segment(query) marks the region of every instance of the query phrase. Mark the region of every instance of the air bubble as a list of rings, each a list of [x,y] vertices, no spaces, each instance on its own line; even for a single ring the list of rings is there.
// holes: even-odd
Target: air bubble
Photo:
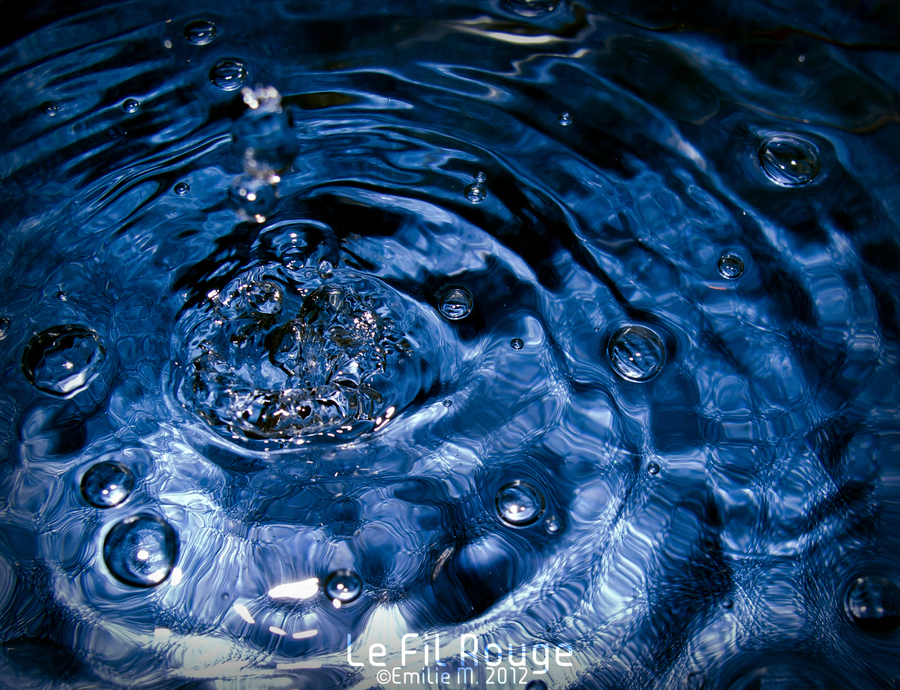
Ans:
[[[439,304],[439,309],[443,316],[449,320],[461,320],[470,314],[473,308],[474,300],[471,292],[464,288],[451,288],[444,293],[440,299]]]
[[[190,190],[190,185],[184,182],[179,182],[174,186],[173,190],[175,194],[179,196],[183,196],[187,194]]]
[[[660,336],[650,329],[642,326],[627,326],[620,329],[611,337],[608,347],[608,356],[614,370],[622,378],[631,381],[641,382],[650,380],[658,374],[665,362],[665,348]]]
[[[560,115],[559,120],[560,125],[567,127],[572,124],[573,120],[569,112],[565,112]]]
[[[176,559],[178,550],[178,540],[174,531],[168,523],[157,517],[150,515],[136,515],[116,524],[109,532],[104,540],[103,553],[104,560],[111,574],[125,584],[141,587],[149,587],[159,585],[170,575]]]
[[[132,491],[134,483],[134,477],[131,471],[122,463],[108,461],[94,464],[85,473],[81,482],[81,491],[83,496],[88,503],[99,508],[107,508],[117,506],[126,500]]]
[[[283,298],[283,291],[277,284],[271,281],[262,281],[249,285],[246,290],[247,304],[251,311],[257,315],[262,316],[279,314],[282,310]]]
[[[30,340],[23,354],[22,365],[26,378],[38,389],[54,395],[68,396],[84,390],[98,374],[105,354],[100,338],[92,329],[79,325],[64,325],[47,329],[36,335]]]
[[[519,481],[515,481],[502,487],[498,492],[496,498],[496,504],[500,517],[509,524],[516,526],[525,526],[534,523],[544,511],[544,501],[540,492],[529,484]]]
[[[524,343],[522,339],[518,338],[513,338],[510,342],[511,347],[516,350],[520,350],[524,348]]]
[[[340,569],[330,574],[326,580],[324,586],[324,590],[329,599],[340,604],[348,603],[357,599],[363,591],[363,584],[361,578],[352,571],[345,569]]]
[[[557,533],[560,530],[561,526],[560,522],[557,516],[553,515],[547,517],[544,523],[545,528],[548,533],[553,534]]]
[[[652,475],[657,475],[660,471],[660,467],[658,463],[654,462],[650,462],[647,467],[648,473]]]
[[[332,264],[327,260],[323,260],[317,265],[317,273],[320,279],[325,280],[331,278],[334,274],[334,270]]]
[[[787,187],[801,186],[807,184],[815,177],[819,170],[819,153],[817,148],[812,142],[794,135],[778,135],[766,139],[760,147],[758,154],[760,164],[763,171],[768,178],[777,185]]]
[[[900,589],[890,578],[874,575],[857,578],[848,589],[845,601],[845,610],[850,619],[862,630],[878,633],[889,633],[900,627]]]
[[[442,401],[443,406],[448,408],[452,405],[452,401],[450,399],[446,399]]]
[[[717,263],[718,271],[722,277],[730,280],[734,280],[741,276],[744,270],[744,263],[741,257],[733,253],[726,253],[721,256]]]
[[[41,109],[44,114],[50,117],[54,117],[59,111],[59,107],[56,103],[50,102],[42,104]]]
[[[211,43],[215,38],[217,34],[217,28],[212,22],[205,20],[194,20],[183,27],[183,34],[186,40],[195,45],[201,46]]]
[[[525,690],[548,690],[548,687],[545,681],[538,679],[536,679],[531,681],[526,685]]]
[[[5,317],[0,317],[0,341],[6,338],[8,334],[11,323],[9,319]]]
[[[60,301],[64,302],[68,301],[68,293],[65,291],[58,291],[55,295],[56,299]]]
[[[140,104],[136,99],[130,98],[123,102],[123,108],[126,113],[132,114],[138,111]]]
[[[214,65],[209,74],[210,81],[217,87],[227,92],[239,90],[246,80],[248,75],[244,64],[240,61],[232,59],[226,59],[219,62]]]
[[[265,181],[253,176],[244,174],[235,179],[229,190],[229,201],[238,211],[245,218],[263,222],[274,209],[277,202],[276,189]]]

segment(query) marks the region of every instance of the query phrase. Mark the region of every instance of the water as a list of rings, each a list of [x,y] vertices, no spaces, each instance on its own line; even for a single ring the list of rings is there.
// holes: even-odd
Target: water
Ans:
[[[34,2],[8,30],[2,51],[0,269],[0,688],[150,688],[154,690],[398,688],[607,689],[895,688],[900,680],[900,520],[899,253],[898,10],[891,3],[706,3],[584,3],[550,0],[241,3],[227,0],[212,7],[123,1],[113,12]]]

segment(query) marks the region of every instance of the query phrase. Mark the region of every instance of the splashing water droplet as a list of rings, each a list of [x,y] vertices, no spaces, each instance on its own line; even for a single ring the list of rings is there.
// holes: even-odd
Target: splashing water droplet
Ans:
[[[60,301],[64,302],[68,301],[68,293],[64,291],[60,291],[56,293],[55,297]]]
[[[184,182],[179,182],[174,186],[173,190],[175,194],[179,196],[183,196],[187,194],[190,190],[190,185]]]
[[[573,120],[569,112],[563,112],[559,118],[559,122],[562,126],[566,127],[570,126],[573,122]]]
[[[252,219],[262,223],[274,209],[277,202],[276,189],[265,181],[253,176],[244,174],[235,179],[229,190],[229,201],[242,217],[246,219]]]
[[[138,111],[140,104],[136,99],[130,98],[123,102],[122,107],[126,113],[132,114]]]
[[[466,187],[464,192],[467,200],[473,204],[478,204],[485,200],[487,194],[486,189],[482,182],[481,181],[470,184]]]
[[[178,546],[177,536],[169,524],[160,518],[150,515],[143,514],[128,518],[114,526],[105,537],[103,548],[103,558],[109,570],[115,578],[126,584],[141,587],[151,587],[162,583],[170,574],[177,558]]]
[[[5,317],[0,317],[0,341],[6,338],[8,334],[11,323],[9,319]]]
[[[647,381],[655,377],[662,368],[665,360],[665,347],[659,335],[650,329],[642,326],[627,326],[620,329],[611,337],[608,347],[608,356],[614,370],[622,378],[630,381],[641,382]]]
[[[242,89],[243,101],[247,107],[232,127],[233,149],[242,162],[245,173],[275,184],[280,178],[280,174],[292,164],[299,151],[299,145],[293,129],[289,110],[282,107],[281,95],[273,86],[253,88],[247,87]]]
[[[42,104],[41,108],[43,113],[48,116],[51,117],[55,116],[59,111],[59,107],[56,103],[50,102]]]
[[[515,12],[523,16],[534,17],[549,13],[556,9],[559,0],[506,0],[510,8]]]
[[[214,65],[209,74],[210,81],[217,87],[225,91],[235,91],[241,88],[248,76],[246,68],[243,62],[233,59],[224,59]]]
[[[217,34],[217,28],[212,22],[205,20],[195,20],[185,25],[183,29],[183,34],[186,40],[192,44],[200,46],[209,44],[214,40]]]
[[[327,260],[323,259],[318,265],[317,270],[317,274],[322,280],[326,280],[330,278],[334,275],[334,270],[332,264]]]
[[[744,263],[741,257],[733,253],[726,253],[721,256],[717,263],[718,271],[722,277],[730,280],[734,280],[741,276],[744,270]]]
[[[363,590],[363,583],[360,577],[350,570],[344,569],[340,569],[330,574],[326,580],[324,586],[324,590],[326,594],[332,601],[336,601],[342,604],[351,602],[357,599],[361,594]]]
[[[850,619],[862,630],[878,633],[889,633],[900,627],[900,587],[888,577],[871,575],[857,578],[849,587],[845,599],[845,610]]]
[[[525,526],[534,523],[544,511],[544,501],[540,492],[529,484],[519,481],[515,481],[502,487],[498,492],[496,498],[496,505],[500,516],[506,523],[516,526]]]
[[[460,320],[469,315],[473,308],[474,300],[471,292],[464,288],[451,288],[444,293],[440,299],[439,304],[439,309],[443,316],[449,320]]]
[[[522,339],[518,338],[513,338],[510,342],[511,347],[516,350],[520,350],[524,348],[524,343]]]
[[[85,389],[99,373],[105,352],[99,337],[92,329],[78,325],[64,325],[50,328],[34,336],[25,348],[22,359],[22,367],[26,377],[36,388],[47,393],[63,396],[72,395]]]
[[[779,186],[790,187],[805,185],[811,181],[817,174],[819,170],[819,153],[817,147],[812,142],[795,135],[779,135],[768,138],[761,144],[758,154],[760,164],[763,171],[770,180]]]
[[[650,462],[647,467],[648,473],[652,475],[657,475],[660,471],[660,467],[658,463],[654,462]]]
[[[105,461],[94,464],[85,473],[81,482],[81,491],[83,496],[88,503],[99,508],[107,508],[117,506],[124,502],[131,493],[134,483],[134,477],[131,471],[124,465],[118,462]]]

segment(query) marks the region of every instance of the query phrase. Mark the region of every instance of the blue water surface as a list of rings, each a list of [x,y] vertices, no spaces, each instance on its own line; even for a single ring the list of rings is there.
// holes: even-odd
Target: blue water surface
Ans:
[[[7,689],[281,690],[355,688],[797,690],[900,689],[900,6],[892,2],[577,2],[573,0],[356,0],[70,3],[41,0],[5,28],[0,67],[0,687]]]

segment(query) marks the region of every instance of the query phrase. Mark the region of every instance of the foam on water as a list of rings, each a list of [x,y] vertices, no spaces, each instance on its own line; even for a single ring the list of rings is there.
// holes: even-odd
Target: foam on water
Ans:
[[[394,688],[746,690],[762,688],[895,688],[900,680],[900,328],[898,11],[891,3],[756,4],[538,0],[222,3],[204,8],[126,1],[110,11],[32,2],[0,51],[0,182],[6,202],[0,209],[0,685],[16,690],[142,687],[165,690]]]

